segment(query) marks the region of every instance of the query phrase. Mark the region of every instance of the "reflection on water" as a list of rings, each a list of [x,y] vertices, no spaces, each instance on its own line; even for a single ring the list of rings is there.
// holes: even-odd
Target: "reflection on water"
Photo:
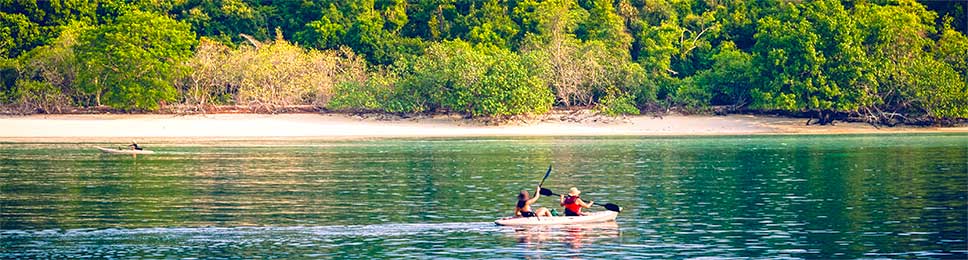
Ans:
[[[490,223],[396,224],[333,226],[249,227],[211,227],[108,229],[36,230],[32,231],[18,230],[5,230],[0,233],[4,238],[6,248],[19,250],[6,252],[0,257],[11,258],[117,257],[146,256],[154,257],[163,256],[185,257],[200,256],[217,257],[273,255],[284,255],[309,257],[328,256],[352,256],[367,248],[377,246],[416,248],[442,241],[476,235],[509,232]],[[401,250],[387,255],[406,256],[406,250]],[[285,254],[278,253],[279,248],[287,248]]]
[[[151,258],[207,257],[472,258],[680,258],[703,257],[802,258],[965,258],[968,253],[968,135],[900,135],[896,136],[809,136],[783,137],[455,139],[291,143],[282,140],[262,143],[156,144],[151,147],[159,154],[135,157],[100,154],[88,144],[0,144],[0,258],[146,257]],[[578,185],[585,196],[621,205],[625,209],[611,226],[509,228],[492,225],[495,219],[512,214],[517,191],[534,187],[551,161],[556,168],[544,186],[557,191]],[[535,207],[557,207],[556,198],[541,198]]]
[[[312,256],[322,248],[341,248],[345,250],[370,244],[382,244],[392,247],[403,247],[393,252],[399,256],[407,256],[407,249],[416,249],[427,245],[456,243],[465,247],[472,244],[462,244],[459,240],[478,236],[501,235],[513,238],[522,246],[510,252],[524,253],[533,257],[541,256],[544,251],[565,250],[558,252],[547,252],[546,257],[580,254],[583,245],[593,245],[597,243],[617,243],[621,233],[616,222],[584,225],[546,226],[521,228],[497,226],[489,222],[462,223],[408,224],[390,224],[331,226],[248,227],[148,228],[122,229],[22,230],[5,230],[0,232],[4,239],[17,242],[8,245],[33,254],[8,253],[4,257],[59,257],[78,256],[117,257],[160,254],[171,256],[190,256],[204,254],[211,256],[232,256],[208,252],[203,250],[222,251],[232,249],[249,250],[256,255],[271,252],[260,251],[260,247],[270,248],[274,245],[296,247],[295,255]],[[65,248],[55,247],[51,250],[42,250],[58,244],[65,245],[113,245],[102,248]]]
[[[562,243],[567,248],[574,252],[579,253],[583,245],[587,244],[617,242],[621,234],[618,224],[615,222],[598,223],[577,225],[543,226],[507,227],[515,230],[513,236],[517,239],[518,243],[537,252],[547,248],[543,247],[549,243]]]

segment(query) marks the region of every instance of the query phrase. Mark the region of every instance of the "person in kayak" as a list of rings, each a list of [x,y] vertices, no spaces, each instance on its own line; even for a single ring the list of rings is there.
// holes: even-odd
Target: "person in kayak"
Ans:
[[[565,207],[565,216],[580,216],[584,215],[581,211],[582,208],[590,208],[594,204],[594,200],[587,203],[581,200],[579,196],[581,192],[575,187],[569,188],[568,196],[560,195],[560,205]]]
[[[546,208],[542,207],[537,209],[536,211],[532,211],[531,206],[536,201],[540,198],[540,185],[536,190],[533,198],[529,198],[529,193],[525,190],[521,191],[518,196],[518,201],[515,210],[515,216],[526,217],[532,217],[539,216],[537,217],[551,216],[550,211]]]
[[[137,141],[132,140],[132,143],[127,147],[131,147],[134,150],[143,150],[143,148],[139,146],[136,142]]]

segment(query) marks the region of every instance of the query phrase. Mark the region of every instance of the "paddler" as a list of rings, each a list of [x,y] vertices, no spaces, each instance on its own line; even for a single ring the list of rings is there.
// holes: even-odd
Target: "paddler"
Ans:
[[[518,196],[518,201],[515,210],[515,216],[524,217],[533,217],[537,216],[540,217],[551,216],[550,210],[543,207],[536,210],[538,211],[532,211],[531,206],[536,201],[540,198],[540,186],[538,186],[534,194],[535,194],[533,198],[529,198],[529,193],[525,190],[521,191]]]
[[[594,201],[590,201],[589,203],[586,203],[581,200],[579,196],[581,192],[575,187],[571,187],[568,192],[568,196],[560,195],[560,205],[564,207],[566,216],[582,216],[583,214],[581,211],[582,208],[590,208],[594,203]]]
[[[135,140],[132,140],[130,145],[127,146],[130,147],[134,150],[143,150],[143,148],[138,145]]]

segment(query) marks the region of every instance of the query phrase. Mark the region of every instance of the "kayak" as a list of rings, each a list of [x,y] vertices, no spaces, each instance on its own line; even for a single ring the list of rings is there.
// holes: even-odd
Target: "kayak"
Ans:
[[[495,224],[505,226],[526,226],[549,225],[563,225],[578,224],[597,223],[613,221],[616,219],[618,212],[610,211],[601,211],[597,212],[587,213],[583,216],[565,216],[543,217],[506,217],[495,221]]]
[[[105,153],[116,154],[153,154],[154,152],[155,151],[145,150],[121,149],[115,149],[99,147],[94,147],[101,151]]]

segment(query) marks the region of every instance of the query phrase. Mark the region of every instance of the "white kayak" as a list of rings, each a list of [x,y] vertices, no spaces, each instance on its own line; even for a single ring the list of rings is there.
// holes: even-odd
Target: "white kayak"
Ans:
[[[597,223],[613,221],[616,219],[618,212],[610,211],[600,211],[598,212],[586,213],[586,215],[580,216],[565,216],[543,217],[508,217],[496,220],[494,224],[505,226],[527,226],[550,225],[563,225],[578,224]]]
[[[145,150],[121,149],[115,149],[99,147],[94,147],[101,151],[105,153],[116,154],[153,154],[154,152],[155,151]]]

